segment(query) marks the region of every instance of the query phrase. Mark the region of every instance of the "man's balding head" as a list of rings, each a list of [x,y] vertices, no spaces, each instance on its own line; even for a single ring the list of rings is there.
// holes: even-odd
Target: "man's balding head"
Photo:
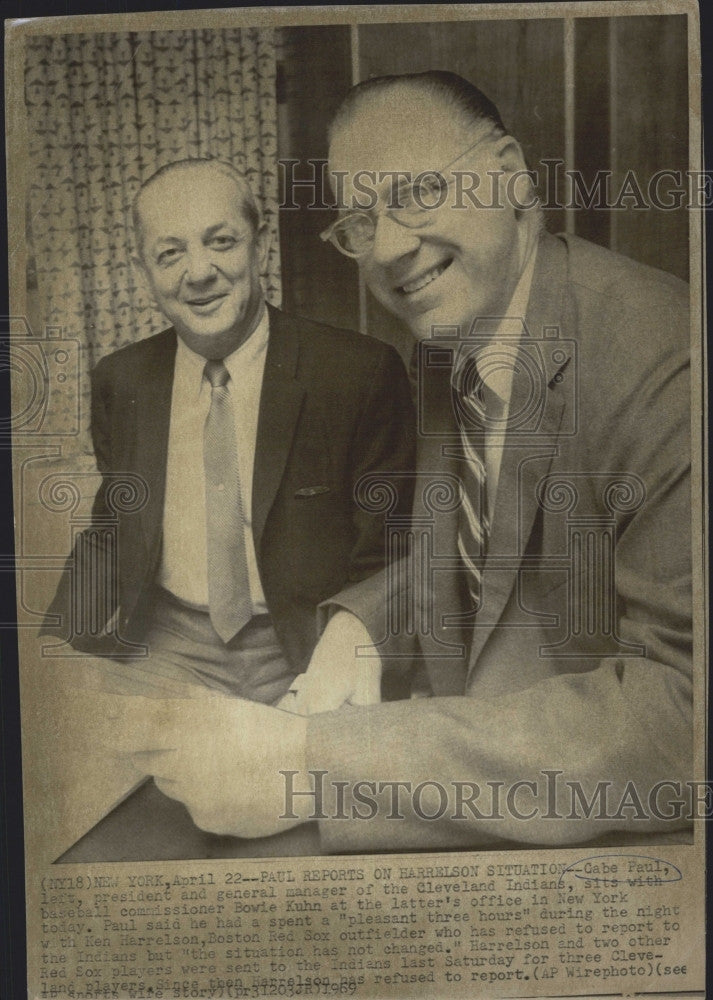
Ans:
[[[420,73],[383,76],[369,79],[354,86],[341,104],[328,129],[328,136],[330,144],[334,135],[352,119],[356,111],[369,104],[374,107],[380,104],[391,108],[393,113],[398,113],[397,108],[406,106],[416,110],[422,100],[439,103],[448,116],[457,118],[467,127],[490,132],[494,135],[503,135],[507,132],[496,106],[484,93],[466,79],[452,72],[432,70]]]

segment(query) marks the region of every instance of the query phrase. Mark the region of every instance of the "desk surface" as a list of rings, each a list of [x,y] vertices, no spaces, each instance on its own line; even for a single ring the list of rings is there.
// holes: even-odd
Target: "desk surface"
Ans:
[[[271,837],[249,839],[211,834],[201,830],[195,825],[184,805],[165,796],[150,778],[131,794],[57,859],[56,863],[101,862],[304,856],[319,856],[321,852],[317,823],[305,824]]]

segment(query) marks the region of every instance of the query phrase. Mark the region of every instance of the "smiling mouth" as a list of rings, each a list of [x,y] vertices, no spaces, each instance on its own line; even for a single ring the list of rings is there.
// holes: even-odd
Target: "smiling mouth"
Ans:
[[[204,309],[218,303],[226,297],[225,293],[221,293],[221,294],[199,299],[186,300],[186,303],[192,308]]]
[[[449,258],[429,270],[420,276],[411,281],[405,283],[397,288],[398,293],[407,295],[415,293],[433,282],[449,267],[452,262],[452,258]]]

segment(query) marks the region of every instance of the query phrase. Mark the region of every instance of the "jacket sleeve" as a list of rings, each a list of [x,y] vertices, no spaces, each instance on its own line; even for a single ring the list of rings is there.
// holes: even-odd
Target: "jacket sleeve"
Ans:
[[[99,653],[104,652],[103,645],[108,645],[101,636],[101,631],[107,624],[113,613],[106,600],[106,593],[99,593],[96,587],[80,602],[85,611],[89,600],[92,607],[92,626],[97,625],[99,634],[90,636],[86,634],[85,623],[77,617],[83,613],[77,608],[76,581],[96,581],[96,566],[107,567],[107,556],[104,543],[104,534],[95,528],[105,519],[108,512],[106,502],[107,475],[112,468],[109,405],[109,391],[105,363],[100,361],[91,374],[91,432],[96,464],[102,480],[95,496],[92,509],[92,526],[77,537],[72,552],[66,562],[53,600],[48,609],[40,632],[40,636],[55,636],[71,643],[76,649]],[[116,595],[116,580],[108,590]],[[96,612],[101,612],[102,622],[96,621]]]

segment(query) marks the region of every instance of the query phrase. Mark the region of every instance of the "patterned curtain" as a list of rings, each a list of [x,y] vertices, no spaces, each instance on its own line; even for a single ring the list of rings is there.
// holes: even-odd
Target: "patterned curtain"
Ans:
[[[272,30],[232,28],[226,29],[27,37],[26,90],[31,175],[28,179],[30,220],[38,301],[37,318],[81,343],[83,372],[87,372],[104,354],[163,329],[167,321],[156,311],[130,262],[133,246],[130,212],[132,199],[140,183],[166,162],[193,156],[215,156],[231,162],[247,176],[271,232],[271,251],[264,279],[268,301],[279,305],[281,293],[279,250],[276,112],[276,59]],[[86,401],[88,379],[78,389]]]

